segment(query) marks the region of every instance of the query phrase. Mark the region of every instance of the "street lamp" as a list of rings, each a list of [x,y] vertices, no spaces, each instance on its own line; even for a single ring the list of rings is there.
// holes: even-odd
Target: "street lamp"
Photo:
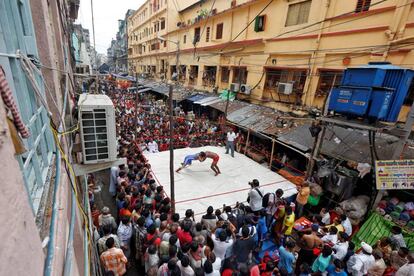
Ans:
[[[169,167],[170,171],[170,192],[172,212],[175,213],[175,196],[174,173],[174,159],[173,136],[173,100],[173,88],[171,84],[169,86],[169,139],[170,163]],[[163,41],[168,41],[177,45],[176,62],[176,71],[178,74],[178,64],[179,60],[180,46],[179,41],[175,41],[169,40],[158,35],[157,37],[159,41],[165,42]],[[177,73],[177,77],[178,79],[178,75]]]

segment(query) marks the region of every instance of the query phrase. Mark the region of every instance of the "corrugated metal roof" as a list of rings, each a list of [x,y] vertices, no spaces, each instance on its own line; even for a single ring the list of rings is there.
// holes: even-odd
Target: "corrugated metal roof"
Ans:
[[[204,98],[194,102],[196,104],[204,105],[204,104],[216,99],[218,98],[216,97],[208,96]]]
[[[216,103],[224,101],[220,98],[218,96],[216,99],[203,104],[201,105],[205,106],[209,106]]]
[[[365,131],[335,126],[329,126],[326,130],[325,138],[322,144],[321,153],[341,160],[350,160],[358,162],[362,162],[371,163],[369,139],[367,131]],[[277,139],[283,142],[293,146],[305,152],[310,152],[314,142],[314,138],[311,135],[309,130],[310,124],[306,124],[296,128],[285,134],[280,135]],[[376,134],[376,144],[379,159],[392,159],[395,147],[399,139],[396,137],[385,134]],[[414,149],[407,148],[404,152],[404,159],[410,159],[414,158]]]
[[[202,94],[198,94],[196,95],[195,95],[191,97],[187,98],[187,100],[194,102],[196,102],[203,99],[209,97],[207,96]]]

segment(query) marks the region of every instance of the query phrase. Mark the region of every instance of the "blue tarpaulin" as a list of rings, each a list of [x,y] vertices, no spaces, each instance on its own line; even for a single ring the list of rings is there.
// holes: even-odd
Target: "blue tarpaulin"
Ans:
[[[192,96],[186,99],[192,102],[200,101],[201,100],[210,96],[199,94]]]

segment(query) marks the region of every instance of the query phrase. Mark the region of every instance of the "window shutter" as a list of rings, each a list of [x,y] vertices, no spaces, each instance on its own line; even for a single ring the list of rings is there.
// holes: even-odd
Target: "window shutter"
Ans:
[[[259,32],[260,30],[260,18],[258,15],[255,20],[255,24],[254,29],[255,32]]]

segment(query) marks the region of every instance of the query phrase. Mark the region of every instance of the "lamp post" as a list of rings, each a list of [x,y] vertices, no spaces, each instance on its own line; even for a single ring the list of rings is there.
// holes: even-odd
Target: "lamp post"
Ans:
[[[171,83],[169,86],[169,139],[170,163],[169,167],[170,175],[170,190],[171,208],[173,213],[175,213],[175,194],[174,171],[174,155],[173,138],[174,134],[173,117],[173,87]],[[177,48],[176,55],[176,64],[177,80],[178,78],[178,69],[180,49],[180,45],[179,41],[172,41],[164,38],[158,35],[158,39],[163,42],[166,41],[176,44]]]

